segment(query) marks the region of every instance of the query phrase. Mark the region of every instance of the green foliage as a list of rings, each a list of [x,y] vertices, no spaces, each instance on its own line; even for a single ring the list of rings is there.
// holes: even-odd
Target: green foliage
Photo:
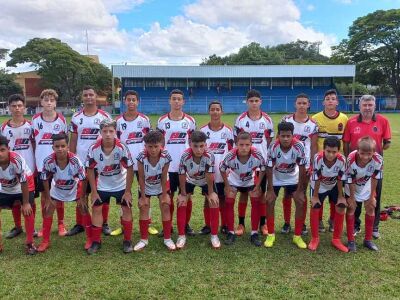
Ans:
[[[0,69],[0,101],[5,101],[9,95],[17,93],[22,93],[22,89],[20,85],[14,81],[16,76],[12,74],[8,74],[4,69]],[[9,50],[0,48],[0,61],[4,59],[5,59],[6,56]]]

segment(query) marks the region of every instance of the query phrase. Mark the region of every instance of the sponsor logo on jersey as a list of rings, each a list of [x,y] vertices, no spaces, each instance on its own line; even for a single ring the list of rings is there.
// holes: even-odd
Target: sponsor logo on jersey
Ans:
[[[104,167],[100,174],[103,176],[110,176],[117,175],[121,173],[120,164],[113,164]]]
[[[8,180],[10,179],[1,178],[0,181],[0,183],[2,187],[6,187],[11,188],[17,185],[18,181],[17,178],[15,178]]]
[[[127,138],[126,143],[127,145],[131,144],[142,143],[143,141],[143,133],[141,132],[130,132]]]
[[[243,182],[248,181],[252,179],[253,173],[252,171],[248,172],[239,174],[241,175],[239,176],[241,181]]]
[[[323,183],[327,185],[331,185],[335,184],[337,180],[337,176],[333,177],[326,177],[322,176],[320,180]]]
[[[209,150],[214,154],[224,154],[225,152],[226,143],[224,143],[212,142],[208,147]]]
[[[255,144],[261,144],[263,140],[263,133],[259,132],[250,132],[250,134],[252,138],[252,143]]]
[[[305,136],[297,134],[293,136],[298,140],[303,142],[307,140],[308,138],[308,136]]]
[[[156,185],[160,183],[161,181],[161,177],[162,175],[160,174],[156,174],[158,175],[148,176],[146,179],[146,183],[147,183],[151,185]]]
[[[15,144],[12,150],[24,150],[29,149],[29,142],[30,142],[29,138],[18,138],[15,140]]]
[[[277,165],[276,166],[275,170],[281,173],[292,173],[294,171],[296,164],[297,163],[286,164],[288,163],[281,163]]]
[[[62,190],[70,190],[74,187],[75,181],[70,179],[70,180],[57,179],[55,183],[56,187]]]
[[[100,130],[96,128],[83,128],[80,138],[83,140],[96,140],[98,138],[99,132]]]
[[[38,144],[41,145],[51,145],[53,144],[52,139],[52,133],[44,133]]]
[[[170,137],[167,143],[168,144],[184,144],[186,143],[186,139],[187,133],[183,132],[175,132],[171,133]]]
[[[190,177],[194,178],[192,179],[200,180],[205,178],[205,171],[200,171],[200,170],[190,176]]]

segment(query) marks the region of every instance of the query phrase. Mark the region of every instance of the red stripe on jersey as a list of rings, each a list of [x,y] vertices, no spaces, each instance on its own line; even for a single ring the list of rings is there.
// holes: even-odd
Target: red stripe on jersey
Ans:
[[[194,123],[195,123],[195,122],[194,118],[189,115],[185,113],[184,112],[184,117],[186,117],[191,121]]]
[[[242,113],[239,117],[239,120],[241,120],[247,116],[247,112]]]
[[[159,122],[166,118],[169,118],[169,113],[165,114],[159,118],[158,122]]]
[[[109,118],[109,116],[104,110],[100,109],[99,108],[97,112],[106,117]]]

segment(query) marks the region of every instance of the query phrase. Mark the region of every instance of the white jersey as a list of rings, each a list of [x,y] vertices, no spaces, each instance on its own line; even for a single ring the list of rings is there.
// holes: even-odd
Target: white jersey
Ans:
[[[110,115],[106,112],[102,110],[98,109],[96,113],[92,116],[86,116],[83,110],[77,112],[72,116],[71,121],[70,128],[70,132],[76,133],[78,137],[77,140],[76,153],[81,161],[83,162],[86,160],[87,152],[90,146],[95,143],[99,136],[100,132],[100,124],[102,120],[107,119],[111,119]]]
[[[133,158],[136,158],[139,154],[144,148],[144,144],[143,139],[144,135],[149,132],[151,126],[149,118],[143,114],[139,113],[137,117],[134,120],[128,121],[124,118],[124,114],[116,118],[117,128],[117,136],[120,140],[123,143],[127,146]],[[137,166],[138,165],[134,164],[134,170],[137,171]]]
[[[126,175],[127,173],[126,168],[131,167],[133,162],[128,148],[117,139],[115,139],[115,146],[111,153],[107,155],[103,152],[101,145],[103,140],[100,138],[97,142],[90,147],[87,155],[86,164],[86,168],[96,169],[98,170],[97,191],[113,192],[125,190],[126,186]]]
[[[220,173],[219,166],[226,154],[233,148],[234,138],[232,129],[228,125],[223,124],[220,130],[216,131],[212,131],[208,123],[199,129],[203,132],[208,136],[207,142],[207,146],[209,151],[213,153],[215,158],[215,170],[214,181],[217,183],[223,182],[223,179]]]
[[[155,166],[154,166],[149,162],[148,157],[146,150],[142,150],[137,157],[137,161],[143,164],[144,169],[145,189],[145,195],[152,196],[156,196],[162,193],[162,188],[161,184],[162,174],[164,166],[170,163],[172,159],[167,150],[163,150],[161,151],[159,160]]]
[[[206,173],[214,173],[215,160],[214,156],[210,151],[206,149],[201,158],[199,163],[194,161],[193,153],[191,148],[187,148],[184,152],[181,157],[179,168],[179,175],[186,175],[186,180],[187,182],[197,186],[204,186],[207,184],[206,177],[205,178]]]
[[[324,153],[325,152],[321,151],[314,156],[313,166],[310,187],[314,189],[316,181],[320,181],[319,194],[322,194],[333,189],[336,185],[338,181],[346,181],[346,159],[342,154],[338,153],[336,157],[336,160],[332,166],[330,167],[327,166],[324,161]]]
[[[169,114],[165,114],[158,119],[157,129],[161,131],[164,135],[165,139],[165,148],[170,154],[172,158],[169,168],[169,172],[178,172],[180,159],[183,153],[189,146],[189,140],[191,133],[195,130],[196,126],[195,120],[190,115],[184,114],[182,119],[177,121],[171,120]]]
[[[248,112],[244,112],[236,119],[234,131],[236,137],[240,132],[244,131],[250,133],[252,140],[253,147],[254,147],[261,152],[263,157],[266,158],[267,156],[267,150],[269,146],[267,139],[274,137],[273,124],[272,119],[265,113],[261,111],[261,116],[258,120],[253,120],[249,117]]]
[[[306,122],[299,122],[295,120],[295,114],[291,114],[286,116],[282,118],[282,121],[289,122],[294,125],[294,137],[298,140],[304,143],[305,149],[305,156],[307,161],[306,165],[306,169],[310,168],[311,150],[311,141],[312,137],[318,135],[318,126],[315,121],[308,117]]]
[[[34,132],[35,141],[36,147],[35,151],[36,167],[38,172],[42,172],[44,159],[52,153],[53,153],[52,144],[52,134],[67,133],[67,125],[66,121],[64,117],[61,113],[57,113],[55,120],[48,122],[43,119],[42,112],[33,116],[32,120],[32,124]]]
[[[291,146],[289,150],[285,152],[281,149],[280,142],[281,141],[277,140],[269,147],[268,152],[268,157],[267,166],[273,169],[273,186],[283,186],[294,185],[298,184],[299,170],[298,166],[302,166],[306,164],[304,145],[303,143],[294,139]]]
[[[24,122],[21,126],[17,127],[13,127],[9,124],[11,120],[7,120],[1,127],[1,134],[7,138],[9,142],[9,147],[11,151],[15,151],[23,157],[30,170],[34,173],[36,172],[36,168],[34,152],[33,143],[34,145],[34,137],[32,124],[29,120],[24,120]]]
[[[29,191],[34,191],[35,189],[33,175],[22,156],[16,152],[9,151],[9,164],[5,170],[0,167],[0,193],[9,194],[22,194],[21,183],[27,182]]]
[[[349,155],[347,159],[347,171],[346,169],[347,183],[349,183],[345,185],[345,191],[346,195],[350,196],[350,189],[348,184],[355,183],[355,201],[362,202],[367,200],[370,198],[371,192],[376,192],[371,190],[371,178],[378,179],[382,179],[383,167],[383,157],[377,153],[374,154],[370,162],[364,167],[359,167],[356,161],[357,155],[357,151],[352,151]]]
[[[228,152],[228,153],[223,160],[220,165],[220,172],[226,172],[230,171],[228,177],[228,181],[231,186],[238,187],[248,187],[256,185],[254,180],[256,168],[261,170],[259,171],[265,171],[265,162],[262,153],[252,146],[248,160],[243,164],[238,158],[237,152],[237,148],[235,148]]]
[[[77,156],[71,152],[68,152],[68,163],[64,169],[61,169],[58,165],[56,161],[56,156],[54,152],[45,158],[43,165],[43,171],[41,174],[41,180],[48,180],[52,177],[50,192],[50,197],[59,201],[73,201],[79,198],[80,194],[81,187],[80,182],[86,179],[84,167],[82,163]]]

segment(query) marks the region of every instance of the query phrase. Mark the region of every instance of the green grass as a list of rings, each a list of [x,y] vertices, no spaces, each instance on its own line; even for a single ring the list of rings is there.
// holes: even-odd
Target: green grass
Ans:
[[[160,238],[150,236],[150,244],[144,252],[125,255],[121,252],[122,237],[107,237],[103,239],[103,247],[98,255],[89,258],[83,250],[84,235],[62,239],[53,232],[51,248],[45,253],[30,257],[24,255],[24,236],[4,241],[5,250],[0,256],[0,298],[10,299],[47,298],[104,298],[115,299],[152,298],[209,298],[213,297],[228,298],[341,298],[398,298],[400,289],[399,268],[400,220],[389,220],[381,224],[382,239],[376,241],[381,251],[374,254],[362,248],[362,236],[356,238],[360,250],[355,254],[339,253],[330,246],[330,233],[321,233],[321,245],[316,253],[297,249],[291,242],[291,237],[278,234],[276,245],[273,249],[257,248],[249,244],[249,235],[239,238],[233,247],[223,247],[218,252],[210,249],[208,237],[189,237],[186,250],[172,253],[167,252]],[[384,205],[399,204],[398,154],[400,150],[399,134],[400,126],[400,116],[393,114],[388,114],[393,132],[392,148],[385,153],[385,176],[382,200]],[[191,224],[197,231],[203,225],[202,208],[203,198],[196,192]],[[3,234],[13,226],[10,210],[2,210]],[[118,224],[118,208],[114,203],[110,213],[110,224],[114,229]],[[74,204],[67,204],[66,225],[74,224]],[[161,227],[157,202],[153,200],[153,220],[157,228]],[[138,242],[138,209],[134,208],[134,242]],[[276,220],[277,229],[283,224],[281,206],[277,203]],[[196,116],[198,126],[207,123],[208,116]],[[235,115],[227,115],[223,117],[227,124],[233,124]],[[280,115],[272,115],[276,124]],[[151,124],[157,124],[155,115]],[[325,221],[329,209],[325,209]],[[41,225],[37,219],[37,229]]]

